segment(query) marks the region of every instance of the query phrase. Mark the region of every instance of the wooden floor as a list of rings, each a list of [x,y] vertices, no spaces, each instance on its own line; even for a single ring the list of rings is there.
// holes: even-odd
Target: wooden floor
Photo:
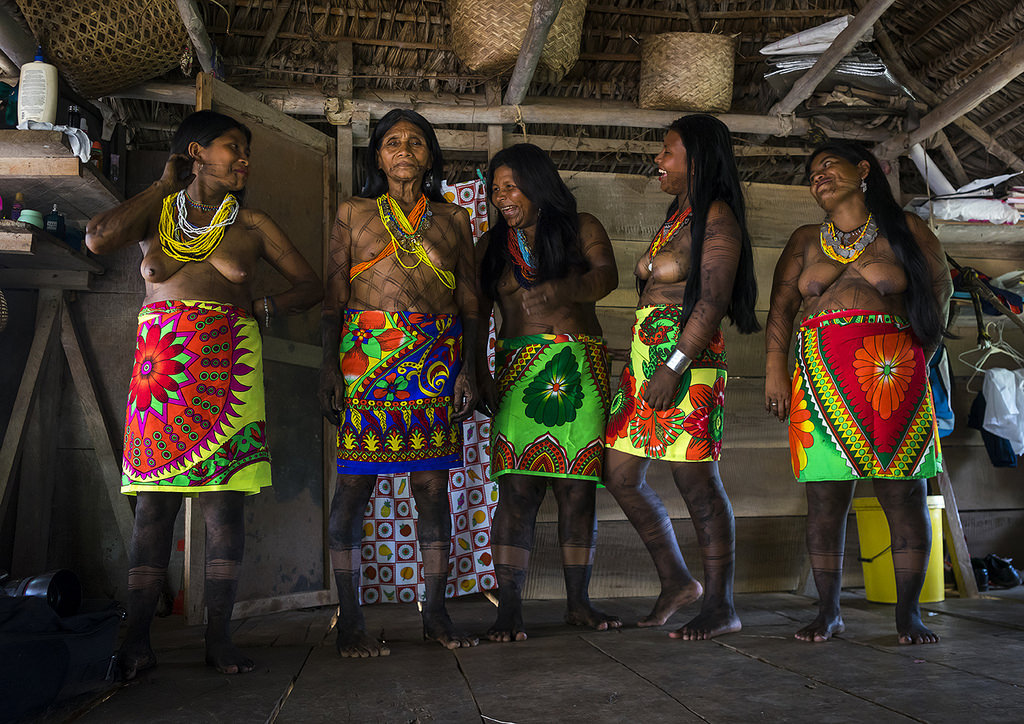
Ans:
[[[792,594],[747,594],[737,598],[744,631],[707,642],[671,641],[666,634],[693,610],[681,612],[663,629],[626,628],[613,632],[590,632],[563,625],[559,601],[530,601],[526,607],[529,641],[512,644],[481,643],[477,648],[452,652],[422,642],[415,606],[379,605],[365,609],[372,632],[381,631],[393,650],[390,657],[360,660],[340,659],[334,652],[330,608],[283,613],[239,621],[234,640],[258,661],[257,671],[243,676],[220,676],[203,665],[201,628],[184,628],[179,617],[157,621],[154,639],[160,663],[155,670],[96,699],[51,712],[44,721],[178,723],[235,722],[588,722],[945,722],[1021,721],[1024,717],[1024,592],[1019,589],[978,600],[951,600],[926,606],[926,623],[943,638],[937,646],[897,646],[891,606],[867,603],[859,592],[843,593],[847,632],[832,642],[814,645],[793,640],[793,631],[814,616],[814,601]],[[472,631],[484,631],[493,620],[494,607],[482,597],[451,602],[452,618]],[[599,601],[599,607],[634,623],[653,603],[648,598]]]

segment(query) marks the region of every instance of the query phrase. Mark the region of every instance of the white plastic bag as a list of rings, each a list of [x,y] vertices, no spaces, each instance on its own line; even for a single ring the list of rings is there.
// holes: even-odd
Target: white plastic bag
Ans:
[[[985,371],[982,391],[986,401],[986,409],[983,424],[984,429],[993,434],[1008,440],[1015,455],[1024,454],[1024,369],[1014,371],[1002,368],[993,368]]]

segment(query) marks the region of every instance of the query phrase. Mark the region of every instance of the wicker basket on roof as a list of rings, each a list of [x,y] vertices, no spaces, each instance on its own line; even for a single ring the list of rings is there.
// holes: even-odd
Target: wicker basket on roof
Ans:
[[[174,0],[16,0],[37,40],[43,47],[47,60],[57,66],[74,89],[87,98],[94,98],[112,93],[162,74],[177,66],[189,40]]]
[[[529,0],[447,0],[448,15],[451,21],[453,46],[456,55],[471,70],[488,75],[498,75],[510,72],[515,65],[531,16],[533,2]],[[587,0],[563,0],[558,14],[551,27],[538,64],[538,71],[546,72],[550,81],[558,81],[574,66],[578,58]]]
[[[641,51],[641,74],[639,88],[639,106],[648,109],[667,109],[706,112],[723,112],[730,108],[732,100],[735,42],[733,37],[717,34],[682,32],[674,32],[649,36],[643,40]]]

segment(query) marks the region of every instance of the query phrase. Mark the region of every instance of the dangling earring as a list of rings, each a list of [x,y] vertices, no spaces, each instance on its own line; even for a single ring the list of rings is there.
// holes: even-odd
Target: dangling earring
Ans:
[[[860,189],[862,193],[866,193],[867,189],[866,179],[861,179],[860,185]]]

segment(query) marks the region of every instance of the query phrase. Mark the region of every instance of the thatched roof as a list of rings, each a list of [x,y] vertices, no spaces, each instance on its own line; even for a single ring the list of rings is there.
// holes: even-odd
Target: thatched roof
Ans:
[[[222,56],[226,80],[238,88],[318,91],[330,97],[338,93],[339,42],[352,42],[351,86],[356,96],[376,91],[386,101],[397,91],[432,95],[441,100],[469,94],[496,105],[508,79],[469,70],[454,53],[448,1],[438,0],[196,0],[208,33]],[[536,98],[637,102],[640,71],[640,43],[649,35],[672,31],[702,31],[737,36],[732,113],[766,116],[781,96],[764,81],[766,62],[758,49],[788,35],[847,14],[856,15],[869,0],[589,0],[584,18],[579,61],[558,81],[538,72],[529,87],[527,103]],[[1007,63],[1024,34],[1024,3],[1019,0],[894,0],[875,25],[875,41],[870,45],[900,82],[914,92],[917,104],[893,94],[854,94],[853,105],[823,105],[823,99],[810,99],[796,108],[795,115],[827,128],[843,123],[872,127],[891,135],[914,128],[922,116],[980,74]],[[1024,77],[1017,77],[984,99],[965,118],[988,135],[981,143],[952,122],[943,127],[952,154],[941,135],[929,138],[932,155],[951,179],[994,175],[1008,169],[1007,155],[1024,156]],[[766,134],[737,136],[737,143],[753,148],[739,160],[746,179],[789,183],[799,177],[800,154],[814,139]],[[650,158],[642,152],[598,150],[554,152],[562,167],[633,172],[650,171]],[[657,128],[527,124],[516,129],[527,134],[658,141],[661,134]],[[152,102],[121,100],[118,107],[142,130],[168,123],[168,109]],[[992,156],[982,145],[990,137],[1005,151],[1003,160]],[[188,82],[179,69],[158,80],[179,83]],[[914,171],[904,172],[905,185],[922,187]],[[455,154],[452,159],[475,165],[474,154]],[[462,124],[449,127],[483,132],[486,126]]]

